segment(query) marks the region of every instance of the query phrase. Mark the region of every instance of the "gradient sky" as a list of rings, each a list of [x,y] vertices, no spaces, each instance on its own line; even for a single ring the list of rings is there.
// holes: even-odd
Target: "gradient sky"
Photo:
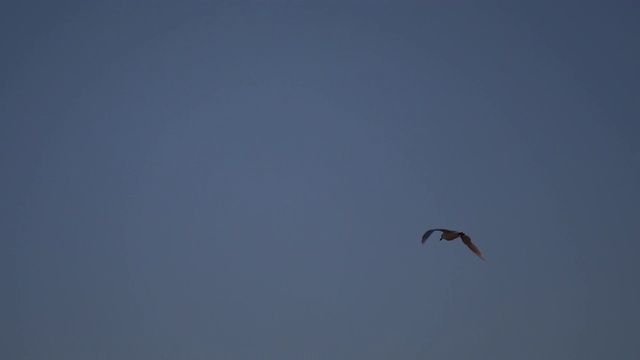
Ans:
[[[0,359],[412,359],[565,360],[638,359],[640,331],[640,144],[640,4],[634,1],[564,2],[482,2],[160,1],[4,1],[0,6],[0,144],[2,167],[0,282]],[[419,243],[422,232],[433,227],[447,227],[468,232],[489,261],[482,262],[459,241]]]

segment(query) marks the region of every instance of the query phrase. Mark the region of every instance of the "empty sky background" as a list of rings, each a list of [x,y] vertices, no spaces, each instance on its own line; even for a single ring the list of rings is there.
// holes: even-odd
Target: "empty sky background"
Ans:
[[[637,359],[640,334],[640,144],[640,6],[634,1],[525,2],[239,1],[13,1],[0,4],[0,148],[1,152],[0,357],[4,359],[555,359]],[[482,262],[459,241],[419,243],[422,232],[433,227],[447,227],[468,232],[489,261]]]

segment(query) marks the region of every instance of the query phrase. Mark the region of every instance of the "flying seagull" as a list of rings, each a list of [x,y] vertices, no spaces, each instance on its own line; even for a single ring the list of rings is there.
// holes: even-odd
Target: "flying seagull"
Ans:
[[[440,240],[445,240],[450,241],[454,240],[459,237],[462,239],[463,243],[473,251],[477,256],[486,261],[484,257],[478,247],[473,244],[470,237],[466,233],[445,229],[437,228],[426,231],[422,237],[421,243],[424,244],[430,236],[434,231],[440,231],[442,232]]]

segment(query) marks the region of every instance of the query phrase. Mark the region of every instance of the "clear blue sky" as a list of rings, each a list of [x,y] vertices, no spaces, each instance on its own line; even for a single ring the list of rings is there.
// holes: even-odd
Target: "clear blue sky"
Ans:
[[[637,359],[640,334],[640,189],[640,5],[633,1],[518,2],[246,1],[13,1],[0,4],[0,148],[1,152],[0,359],[411,359],[566,360]],[[419,243],[422,232],[433,227],[448,227],[469,233],[489,261],[482,262],[459,241]]]

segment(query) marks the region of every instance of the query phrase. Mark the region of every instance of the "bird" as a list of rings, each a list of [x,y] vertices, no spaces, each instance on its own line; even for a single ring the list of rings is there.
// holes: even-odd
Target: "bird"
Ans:
[[[467,247],[483,260],[486,261],[483,255],[479,249],[476,245],[472,243],[471,239],[468,235],[463,232],[456,231],[452,230],[439,228],[431,229],[426,231],[422,237],[421,243],[424,244],[434,231],[438,231],[442,232],[440,240],[444,240],[451,241],[456,239],[459,237]]]

